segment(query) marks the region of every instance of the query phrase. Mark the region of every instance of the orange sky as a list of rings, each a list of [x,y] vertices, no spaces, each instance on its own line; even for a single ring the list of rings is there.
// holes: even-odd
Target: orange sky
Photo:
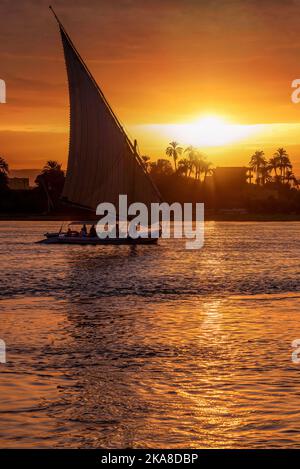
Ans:
[[[249,126],[250,133],[229,143],[204,145],[200,147],[216,165],[245,165],[254,150],[263,148],[269,157],[279,145],[286,147],[295,165],[296,172],[300,175],[300,106],[291,102],[291,81],[300,77],[300,1],[280,0],[205,0],[115,0],[111,2],[104,0],[53,1],[53,5],[78,49],[119,117],[133,138],[137,136],[141,152],[156,158],[164,155],[164,149],[178,129],[170,124],[188,125],[208,116],[220,117],[229,125]],[[48,8],[49,1],[40,0],[14,1],[2,0],[0,4],[1,29],[0,34],[0,77],[7,82],[7,103],[0,106],[0,154],[6,158],[12,168],[37,168],[50,158],[66,163],[68,138],[68,92],[61,44],[57,26]],[[187,144],[190,134],[188,130],[181,144]]]

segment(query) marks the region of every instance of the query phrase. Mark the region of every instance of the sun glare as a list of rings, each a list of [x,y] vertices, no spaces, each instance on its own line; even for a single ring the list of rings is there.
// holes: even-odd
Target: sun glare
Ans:
[[[220,146],[240,141],[252,134],[256,131],[255,126],[249,125],[243,125],[232,123],[219,116],[212,115],[208,115],[202,117],[199,119],[189,123],[175,124],[166,124],[151,126],[153,131],[154,129],[164,136],[170,138],[170,137],[184,144],[190,144],[196,146],[210,147],[211,146]]]

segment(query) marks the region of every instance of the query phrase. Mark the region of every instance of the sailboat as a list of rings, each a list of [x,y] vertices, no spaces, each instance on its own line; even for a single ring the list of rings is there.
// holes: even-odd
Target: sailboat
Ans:
[[[49,6],[58,24],[62,42],[69,86],[70,114],[69,150],[66,177],[62,197],[63,201],[81,208],[96,212],[96,208],[100,202],[108,202],[117,207],[120,194],[127,194],[128,204],[136,202],[143,202],[149,209],[152,202],[162,202],[161,195],[145,168],[143,161],[138,153],[136,140],[133,144],[123,127],[73,43],[51,6]],[[138,238],[134,239],[129,237],[112,239],[108,237],[103,239],[94,236],[90,237],[80,236],[77,231],[69,228],[68,232],[52,233],[46,233],[43,243],[100,244],[152,244],[157,242],[158,237]]]

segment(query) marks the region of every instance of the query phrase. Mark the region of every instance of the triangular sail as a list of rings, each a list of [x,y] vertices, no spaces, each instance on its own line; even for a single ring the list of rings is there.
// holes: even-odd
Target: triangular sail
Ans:
[[[69,83],[70,109],[70,132],[68,164],[63,196],[68,201],[94,210],[100,202],[110,202],[117,206],[119,194],[127,194],[129,203],[136,202],[144,202],[149,208],[150,202],[157,202],[161,200],[159,192],[147,173],[136,151],[110,107],[100,89],[78,53],[61,23],[59,22]]]

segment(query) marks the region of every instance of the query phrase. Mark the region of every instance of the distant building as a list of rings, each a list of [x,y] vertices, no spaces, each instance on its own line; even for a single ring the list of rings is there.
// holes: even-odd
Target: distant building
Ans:
[[[210,200],[211,206],[218,210],[223,209],[227,210],[230,209],[245,209],[245,196],[247,185],[247,179],[249,180],[248,167],[217,167],[214,171],[211,182],[209,180]]]
[[[248,171],[248,167],[217,167],[214,172],[213,178],[216,189],[234,191],[243,189],[247,183]]]
[[[11,178],[29,178],[29,186],[34,188],[35,184],[35,180],[37,176],[41,173],[41,169],[16,169],[10,168],[9,174]]]
[[[28,190],[30,189],[29,182],[29,178],[22,178],[14,177],[8,179],[8,185],[11,190]]]

